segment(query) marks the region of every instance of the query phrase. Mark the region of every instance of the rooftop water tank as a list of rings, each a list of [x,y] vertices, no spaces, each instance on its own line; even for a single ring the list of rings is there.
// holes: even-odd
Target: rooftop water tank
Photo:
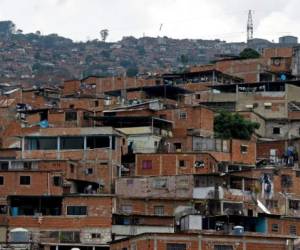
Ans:
[[[243,235],[244,233],[244,227],[242,226],[234,226],[233,229],[233,234],[236,235]]]

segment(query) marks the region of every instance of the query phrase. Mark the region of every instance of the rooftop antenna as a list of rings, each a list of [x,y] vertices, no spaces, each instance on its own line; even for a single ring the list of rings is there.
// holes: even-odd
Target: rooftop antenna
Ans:
[[[160,35],[163,25],[163,23],[161,23],[159,29],[159,33]],[[159,38],[159,35],[158,36]]]
[[[247,42],[252,39],[253,39],[253,23],[252,14],[252,10],[249,10],[248,15],[247,30]]]
[[[161,31],[163,26],[162,22],[160,25],[159,31]]]

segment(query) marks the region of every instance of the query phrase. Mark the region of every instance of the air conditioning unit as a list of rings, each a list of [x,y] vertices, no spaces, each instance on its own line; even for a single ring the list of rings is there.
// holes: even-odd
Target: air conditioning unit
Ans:
[[[203,168],[205,165],[203,161],[195,161],[194,166],[196,168]]]

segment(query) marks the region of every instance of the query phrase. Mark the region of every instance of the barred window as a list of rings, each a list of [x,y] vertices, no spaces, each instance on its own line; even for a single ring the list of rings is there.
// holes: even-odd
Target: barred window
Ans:
[[[167,243],[167,250],[186,250],[186,244],[171,243]]]
[[[290,225],[289,230],[290,235],[297,235],[297,230],[296,225]]]

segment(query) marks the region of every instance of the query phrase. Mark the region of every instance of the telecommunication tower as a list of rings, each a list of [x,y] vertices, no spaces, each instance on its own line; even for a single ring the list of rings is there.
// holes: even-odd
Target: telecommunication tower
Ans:
[[[251,40],[252,38],[253,40],[253,23],[252,16],[252,12],[253,11],[249,10],[248,15],[247,30],[247,41]]]

